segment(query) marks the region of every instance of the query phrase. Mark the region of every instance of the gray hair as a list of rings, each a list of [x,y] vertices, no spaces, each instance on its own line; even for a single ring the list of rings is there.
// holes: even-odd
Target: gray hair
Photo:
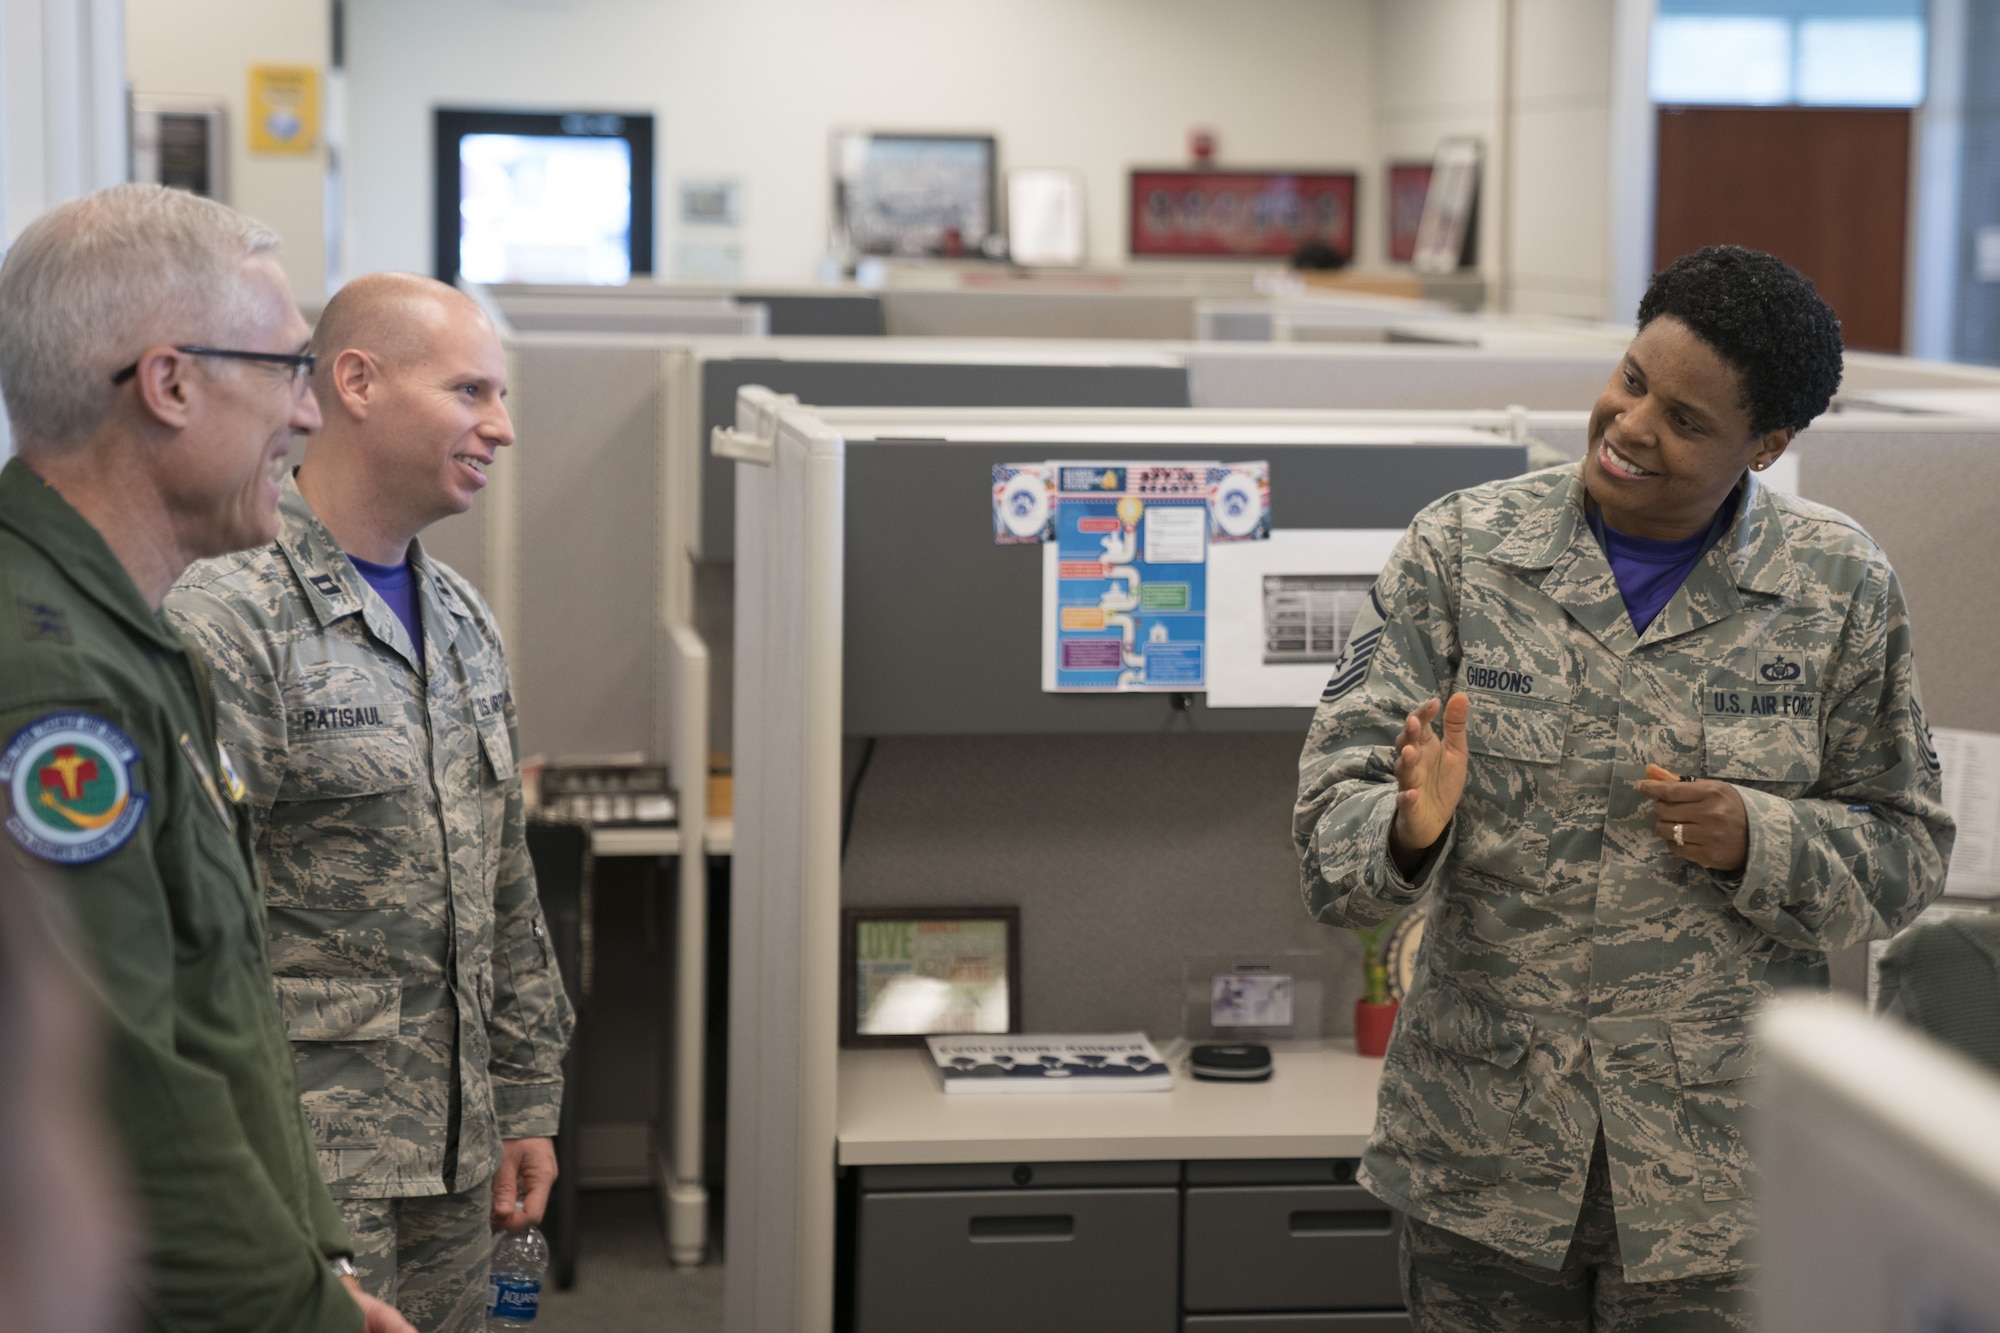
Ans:
[[[0,387],[21,453],[54,452],[78,445],[98,427],[116,392],[110,378],[149,345],[178,343],[228,346],[253,317],[241,272],[246,261],[279,248],[275,231],[217,202],[161,186],[130,184],[111,187],[58,206],[28,224],[0,265]]]

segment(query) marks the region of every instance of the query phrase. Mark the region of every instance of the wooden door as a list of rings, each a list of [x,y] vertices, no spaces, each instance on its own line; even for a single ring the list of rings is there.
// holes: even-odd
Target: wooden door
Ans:
[[[1903,349],[1904,274],[1911,114],[1907,109],[1662,107],[1659,114],[1655,269],[1688,252],[1710,244],[1736,244],[1776,254],[1808,275],[1840,318],[1846,347],[1898,353]]]

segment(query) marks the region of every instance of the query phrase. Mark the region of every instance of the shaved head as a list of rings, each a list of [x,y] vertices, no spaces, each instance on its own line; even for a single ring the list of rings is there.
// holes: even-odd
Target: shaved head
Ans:
[[[435,520],[470,509],[501,449],[512,444],[515,432],[504,402],[508,388],[507,353],[497,328],[476,301],[442,282],[409,273],[376,273],[348,282],[330,299],[309,344],[317,359],[312,384],[325,424],[307,446],[297,475],[299,490],[348,553],[389,565],[401,561],[416,534]]]
[[[454,318],[470,314],[491,326],[477,303],[455,288],[431,278],[411,273],[382,272],[362,276],[343,285],[327,304],[316,326],[309,350],[318,358],[314,390],[325,399],[333,359],[348,349],[364,351],[385,367],[402,368],[423,360],[438,333]]]

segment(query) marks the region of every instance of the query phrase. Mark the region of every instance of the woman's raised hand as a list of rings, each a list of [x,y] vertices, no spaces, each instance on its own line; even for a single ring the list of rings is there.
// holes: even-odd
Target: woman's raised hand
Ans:
[[[1463,792],[1468,763],[1466,728],[1470,710],[1470,698],[1461,691],[1442,704],[1434,698],[1409,716],[1396,742],[1397,760],[1395,774],[1399,790],[1391,834],[1391,849],[1400,868],[1407,872],[1421,861],[1424,852],[1444,834]],[[1442,737],[1432,726],[1442,712]]]

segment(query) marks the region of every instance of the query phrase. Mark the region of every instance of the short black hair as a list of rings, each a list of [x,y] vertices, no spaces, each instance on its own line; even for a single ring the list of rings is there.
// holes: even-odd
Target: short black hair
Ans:
[[[1711,246],[1679,257],[1653,277],[1637,311],[1641,330],[1663,315],[1680,321],[1738,373],[1754,435],[1788,427],[1801,430],[1826,409],[1841,381],[1843,360],[1839,321],[1808,278],[1776,256],[1736,246]]]

